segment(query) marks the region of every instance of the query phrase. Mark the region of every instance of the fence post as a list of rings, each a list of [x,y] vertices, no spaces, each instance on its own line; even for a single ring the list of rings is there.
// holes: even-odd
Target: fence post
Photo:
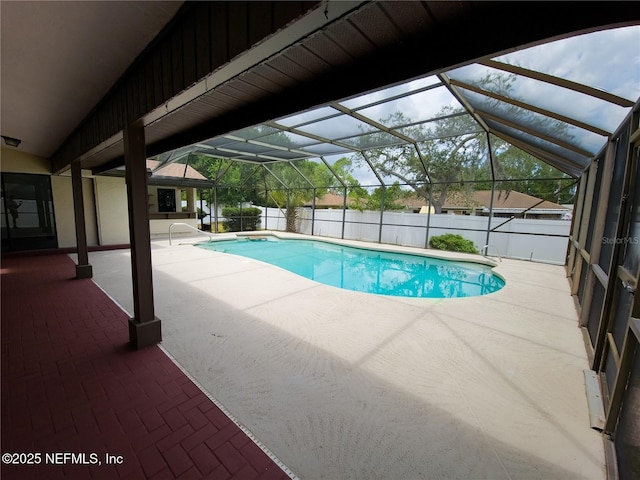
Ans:
[[[217,187],[214,187],[213,192],[213,205],[214,215],[215,233],[219,233],[218,224],[218,210],[217,191]]]
[[[312,193],[313,197],[312,198],[312,207],[311,228],[311,236],[314,236],[315,215],[316,201],[316,190],[317,190],[314,186]]]
[[[423,248],[427,249],[429,244],[429,238],[430,220],[431,216],[432,200],[432,184],[430,183],[428,184],[429,188],[428,200],[427,211],[426,236],[425,241],[425,247]]]
[[[487,230],[486,234],[485,245],[487,245],[487,249],[483,253],[485,256],[487,253],[488,247],[490,240],[491,226],[493,211],[494,200],[495,186],[495,181],[492,181],[492,186],[490,198],[489,215],[487,226]]]
[[[347,196],[348,190],[347,192],[347,187],[344,187],[343,211],[342,220],[342,228],[341,239],[344,239],[345,227],[346,214],[347,200]]]

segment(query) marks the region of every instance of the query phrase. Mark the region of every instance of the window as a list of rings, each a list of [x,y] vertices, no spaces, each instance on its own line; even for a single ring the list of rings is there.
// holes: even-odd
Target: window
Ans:
[[[158,197],[158,212],[176,212],[176,195],[174,189],[160,189],[160,187],[157,191]]]

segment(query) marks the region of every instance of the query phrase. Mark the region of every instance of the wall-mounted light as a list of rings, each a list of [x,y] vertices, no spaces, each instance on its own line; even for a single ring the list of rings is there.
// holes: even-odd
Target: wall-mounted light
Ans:
[[[18,147],[22,140],[15,138],[2,135],[2,138],[7,146],[16,147]]]

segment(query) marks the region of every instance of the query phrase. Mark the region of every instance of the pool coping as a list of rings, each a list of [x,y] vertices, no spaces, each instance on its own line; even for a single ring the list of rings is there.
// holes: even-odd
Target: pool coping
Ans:
[[[484,257],[478,260],[477,255],[454,252],[438,251],[441,255],[431,255],[423,250],[412,247],[401,246],[395,249],[393,245],[376,244],[338,239],[329,239],[305,236],[299,234],[276,232],[240,232],[214,239],[195,243],[194,246],[229,241],[251,237],[263,239],[271,237],[281,240],[294,240],[310,242],[314,241],[361,250],[419,257],[449,262],[472,264],[490,268],[490,273],[504,284],[495,291],[479,295],[495,293],[503,288],[507,280],[495,270],[497,263]],[[255,261],[262,262],[298,275],[300,274],[278,265],[264,260],[248,257]],[[422,297],[416,297],[401,295],[389,295],[393,297],[412,298],[441,298],[428,296]],[[381,293],[356,290],[347,288],[347,290],[377,295]],[[336,286],[303,276],[310,280],[330,286]],[[223,252],[225,253],[245,257],[241,254],[237,253]]]
[[[430,249],[425,249],[417,247],[401,245],[402,246],[380,243],[375,243],[358,240],[340,239],[315,235],[312,236],[288,232],[272,231],[266,230],[265,231],[233,232],[218,233],[219,237],[211,237],[208,242],[230,241],[237,238],[254,236],[259,237],[270,236],[284,240],[289,239],[293,239],[309,241],[316,241],[348,246],[362,249],[383,251],[393,253],[397,253],[412,254],[425,257],[454,261],[482,264],[494,268],[500,264],[491,258],[478,254],[471,254]],[[198,241],[192,243],[208,243],[198,237]]]

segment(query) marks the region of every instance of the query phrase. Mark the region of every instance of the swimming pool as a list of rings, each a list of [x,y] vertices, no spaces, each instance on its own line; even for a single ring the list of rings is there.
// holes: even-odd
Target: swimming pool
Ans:
[[[271,236],[241,237],[235,240],[225,240],[199,244],[198,247],[246,257],[268,263],[321,283],[345,289],[362,292],[393,296],[427,298],[445,298],[478,296],[494,292],[504,287],[504,280],[492,273],[491,267],[480,264],[439,259],[424,256],[365,249],[314,240],[282,239]]]

